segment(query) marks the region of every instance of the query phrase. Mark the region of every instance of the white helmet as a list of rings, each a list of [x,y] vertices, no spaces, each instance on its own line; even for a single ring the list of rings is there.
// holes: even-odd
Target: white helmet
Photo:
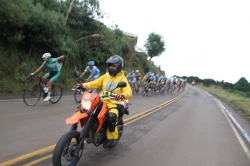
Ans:
[[[139,70],[134,71],[137,72],[139,72]]]
[[[50,58],[51,56],[51,54],[50,53],[46,53],[44,54],[43,54],[42,58],[45,59],[46,58]]]

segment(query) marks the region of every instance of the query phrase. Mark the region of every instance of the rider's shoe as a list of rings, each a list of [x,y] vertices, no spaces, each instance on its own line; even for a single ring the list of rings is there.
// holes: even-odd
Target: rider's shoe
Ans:
[[[118,139],[114,139],[111,144],[112,147],[116,146],[116,145],[119,140]]]
[[[48,93],[44,93],[43,98],[44,99],[47,97]]]
[[[129,110],[125,109],[125,110],[124,114],[129,115]]]
[[[43,100],[45,101],[49,101],[51,98],[49,95]]]
[[[112,139],[106,139],[103,144],[103,148],[107,148],[111,147],[112,144],[114,140]]]

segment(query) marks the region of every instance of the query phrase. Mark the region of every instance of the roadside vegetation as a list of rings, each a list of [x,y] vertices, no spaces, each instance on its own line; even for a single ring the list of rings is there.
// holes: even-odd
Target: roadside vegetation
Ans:
[[[165,50],[163,42],[160,35],[153,33],[152,32],[145,44],[147,47],[145,52],[138,52],[134,49],[137,42],[137,37],[128,35],[124,35],[123,31],[119,29],[117,25],[109,28],[98,20],[105,16],[104,12],[100,9],[98,0],[66,0],[62,1],[54,0],[1,0],[0,7],[0,87],[0,93],[18,93],[22,92],[26,84],[30,84],[30,81],[26,80],[28,74],[35,71],[42,63],[42,55],[47,52],[51,53],[53,58],[63,55],[65,56],[62,69],[62,74],[57,81],[65,90],[70,90],[76,81],[73,75],[74,71],[83,72],[89,60],[93,60],[100,70],[102,75],[106,70],[106,60],[111,56],[117,54],[123,57],[124,61],[124,70],[135,70],[139,69],[142,75],[149,71],[160,74],[165,74],[160,67],[153,64],[148,59],[159,55]],[[48,72],[48,69],[44,69],[39,74],[41,76]],[[150,39],[157,39],[159,43],[153,41]],[[152,43],[154,44],[151,48]]]
[[[226,90],[221,87],[222,86],[217,86],[213,85],[208,87],[209,86],[205,86],[201,83],[196,85],[197,86],[202,89],[203,89],[216,96],[225,102],[240,113],[243,116],[247,119],[250,120],[250,97],[249,93],[242,92],[237,90]]]

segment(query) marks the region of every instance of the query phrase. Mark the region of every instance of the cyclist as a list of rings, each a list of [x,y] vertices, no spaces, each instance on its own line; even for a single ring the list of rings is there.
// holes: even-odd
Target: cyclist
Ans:
[[[127,76],[129,84],[130,84],[131,89],[133,89],[133,84],[135,83],[136,79],[135,75],[134,70],[130,70],[130,71]]]
[[[178,86],[178,93],[180,91],[183,85],[182,79],[179,79],[178,84],[177,82]]]
[[[164,86],[166,82],[165,80],[164,82],[164,77],[165,76],[161,75],[158,80],[157,84],[158,86],[158,90],[161,90]]]
[[[150,91],[150,84],[152,84],[152,82],[154,79],[151,72],[148,72],[144,77],[142,81],[145,87],[146,87],[147,84],[149,87],[148,86],[149,89],[148,90]]]
[[[43,82],[47,85],[48,88],[46,88],[46,85],[44,89],[47,94],[47,97],[43,100],[46,101],[50,100],[50,94],[52,89],[51,87],[53,82],[54,82],[58,79],[61,74],[62,62],[64,60],[64,56],[63,55],[57,58],[51,58],[51,54],[50,53],[46,53],[41,57],[45,60],[44,61],[40,67],[36,69],[37,70],[33,73],[30,73],[29,76],[35,75],[36,74],[40,72],[42,68],[46,66],[50,68],[51,70],[51,72],[46,73],[42,78]]]
[[[167,85],[167,89],[166,87],[167,91],[169,91],[172,83],[172,81],[170,77],[169,79],[167,79],[166,83]]]
[[[157,93],[158,91],[159,84],[158,83],[159,79],[159,75],[157,74],[155,74],[154,79],[154,83],[156,91]]]
[[[89,82],[81,84],[88,89],[97,88],[101,88],[104,93],[111,90],[115,88],[118,83],[118,82],[122,81],[127,83],[127,85],[128,85],[128,81],[126,77],[124,76],[123,67],[123,58],[118,55],[113,55],[106,61],[107,65],[107,72],[96,80]],[[106,134],[106,139],[102,147],[107,148],[113,145],[114,145],[118,138],[118,130],[116,126],[117,125],[118,117],[118,105],[107,101],[107,107],[109,108],[108,117],[108,122]],[[127,99],[132,98],[132,92],[130,86],[126,86],[126,87],[122,88],[118,88],[114,90],[115,100],[121,100],[123,101]]]
[[[141,74],[138,69],[137,71],[136,69],[135,73],[136,81],[138,88],[137,90],[139,91],[140,87],[141,75]]]
[[[94,61],[90,61],[89,60],[88,65],[85,69],[83,73],[81,74],[79,78],[83,77],[87,71],[90,73],[90,74],[86,81],[88,81],[86,82],[92,81],[98,78],[99,78],[100,74],[100,70],[96,67]],[[97,89],[95,89],[91,92],[94,93],[98,92],[97,91]]]

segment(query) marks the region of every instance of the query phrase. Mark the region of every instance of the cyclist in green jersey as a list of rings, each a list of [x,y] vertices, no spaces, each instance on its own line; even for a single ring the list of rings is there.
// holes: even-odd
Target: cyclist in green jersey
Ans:
[[[50,53],[46,53],[41,57],[45,60],[44,61],[40,67],[36,69],[37,70],[33,73],[30,73],[29,76],[35,75],[36,74],[40,72],[42,68],[46,66],[50,68],[51,70],[51,72],[46,73],[42,78],[43,82],[48,86],[44,88],[46,94],[47,93],[48,93],[46,98],[43,100],[46,101],[50,100],[50,95],[52,83],[56,81],[59,77],[61,73],[61,71],[60,71],[62,67],[62,61],[64,60],[64,56],[63,55],[57,58],[51,58],[51,54]]]

